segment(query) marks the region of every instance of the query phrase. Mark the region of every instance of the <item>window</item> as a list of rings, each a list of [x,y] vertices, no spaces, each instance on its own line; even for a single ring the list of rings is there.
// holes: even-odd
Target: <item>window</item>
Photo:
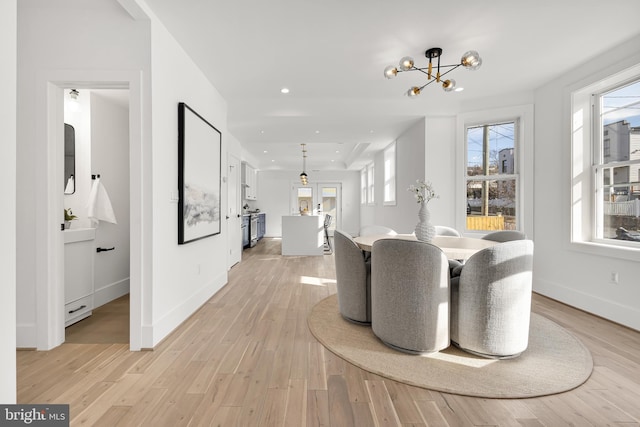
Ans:
[[[595,239],[622,240],[640,243],[640,180],[638,167],[640,166],[640,79],[627,83],[593,94],[594,126],[594,158],[593,173],[596,197],[595,210]]]
[[[601,80],[568,92],[571,98],[571,240],[577,249],[593,253],[637,260],[637,251],[640,246],[640,64],[615,73]]]
[[[383,205],[396,205],[396,143],[392,142],[384,151],[384,196]]]
[[[372,163],[367,166],[367,189],[368,187],[367,196],[367,202],[369,205],[373,205],[375,201],[374,194],[374,164]]]
[[[466,193],[467,203],[466,210],[467,214],[466,229],[487,231],[498,230],[514,230],[519,229],[518,218],[518,200],[517,147],[518,123],[517,119],[503,122],[481,124],[466,127]]]
[[[361,186],[361,195],[360,200],[362,205],[365,205],[367,202],[367,190],[368,192],[367,183],[367,171],[366,166],[365,168],[361,170],[360,176]]]
[[[310,214],[313,210],[313,188],[309,187],[298,187],[297,190],[297,205],[298,211],[302,214]]]

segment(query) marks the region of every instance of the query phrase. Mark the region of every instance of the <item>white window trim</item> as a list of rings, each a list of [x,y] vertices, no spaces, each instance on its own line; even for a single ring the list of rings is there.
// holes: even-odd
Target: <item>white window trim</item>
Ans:
[[[367,205],[368,186],[367,183],[367,167],[365,166],[360,172],[360,203],[362,206]]]
[[[568,209],[570,225],[569,248],[575,250],[595,255],[637,261],[640,250],[636,244],[622,241],[614,242],[609,239],[596,239],[595,211],[596,207],[595,194],[596,183],[593,171],[595,146],[594,141],[595,133],[598,127],[593,117],[592,94],[601,92],[613,86],[640,76],[640,64],[623,69],[610,67],[597,75],[590,76],[590,80],[584,80],[566,89],[565,98],[569,105],[565,110],[568,116],[563,119],[568,123],[570,147],[571,185]]]
[[[386,147],[383,151],[383,206],[395,206],[397,203],[397,146],[396,141],[394,141]],[[387,153],[393,148],[393,174],[392,178],[393,182],[392,184],[393,188],[393,199],[387,200],[385,191],[388,179],[386,175],[386,169]]]
[[[375,164],[376,163],[372,162],[367,165],[367,206],[375,206]]]
[[[467,167],[466,128],[470,126],[511,121],[517,121],[518,143],[516,151],[516,156],[518,176],[516,183],[518,189],[517,218],[519,229],[525,233],[529,239],[533,239],[534,233],[533,209],[534,193],[534,181],[533,174],[534,166],[534,108],[533,104],[485,110],[460,114],[457,116],[456,135],[456,163],[458,167],[456,175],[456,194],[460,196],[456,197],[456,228],[469,235],[485,235],[487,231],[466,230],[466,179]]]

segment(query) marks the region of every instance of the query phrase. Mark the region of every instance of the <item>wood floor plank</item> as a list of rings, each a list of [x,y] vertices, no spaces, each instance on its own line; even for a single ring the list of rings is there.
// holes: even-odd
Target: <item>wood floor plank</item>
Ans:
[[[385,381],[385,385],[392,401],[396,412],[400,421],[403,425],[424,423],[424,419],[421,414],[416,403],[413,399],[409,386],[393,381]]]
[[[382,427],[385,426],[400,426],[401,424],[387,389],[384,381],[374,380],[366,380],[366,385],[374,411],[374,418],[377,425]]]
[[[298,427],[306,425],[307,409],[307,387],[305,379],[291,379],[290,381],[287,398],[285,418],[284,421],[284,427]]]
[[[145,420],[149,419],[156,410],[156,408],[164,398],[167,390],[165,389],[150,388],[135,405],[131,406],[129,411],[112,426],[138,426],[145,425]]]
[[[313,390],[308,387],[307,400],[307,406],[308,410],[307,415],[307,427],[322,427],[331,426],[330,422],[328,398],[328,392],[325,390]]]
[[[346,426],[355,426],[355,419],[352,407],[348,397],[348,392],[346,382],[342,376],[336,375],[330,375],[327,381],[329,401],[329,411],[331,423],[333,425]]]
[[[532,310],[561,325],[582,340],[592,353],[596,365],[591,378],[577,389],[556,395],[527,399],[484,399],[453,395],[398,383],[350,364],[324,348],[311,334],[307,325],[307,316],[316,303],[336,291],[334,255],[311,257],[281,257],[278,239],[262,239],[256,247],[244,250],[241,263],[229,270],[229,282],[195,313],[151,351],[129,352],[127,344],[117,344],[120,320],[106,323],[114,328],[114,343],[66,343],[50,351],[17,351],[18,403],[69,403],[72,425],[165,426],[237,425],[242,426],[382,426],[389,425],[443,427],[486,425],[535,427],[594,426],[639,427],[640,418],[640,333],[538,295],[533,295]]]

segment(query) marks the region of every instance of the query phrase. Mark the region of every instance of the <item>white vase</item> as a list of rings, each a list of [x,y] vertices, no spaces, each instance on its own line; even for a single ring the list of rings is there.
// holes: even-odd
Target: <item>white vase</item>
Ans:
[[[415,228],[415,234],[417,239],[421,241],[427,242],[431,242],[435,235],[436,231],[434,226],[430,222],[430,214],[426,203],[420,203],[420,209],[418,213],[419,221]]]

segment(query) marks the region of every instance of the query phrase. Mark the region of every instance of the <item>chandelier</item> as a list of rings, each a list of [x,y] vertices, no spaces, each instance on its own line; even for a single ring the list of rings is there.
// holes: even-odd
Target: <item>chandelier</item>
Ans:
[[[302,185],[307,185],[308,183],[308,177],[305,171],[306,169],[306,148],[306,144],[301,144],[302,148],[303,160],[303,164],[302,173],[300,174],[300,178]]]
[[[482,60],[477,51],[472,50],[465,53],[461,58],[460,63],[451,65],[440,65],[440,58],[442,54],[442,49],[437,47],[426,50],[425,55],[429,60],[428,67],[421,68],[417,68],[414,63],[414,59],[408,56],[402,58],[399,63],[399,66],[389,66],[385,68],[384,74],[387,79],[394,78],[399,72],[418,71],[427,75],[428,82],[420,87],[414,86],[407,91],[407,95],[411,97],[417,97],[425,87],[434,82],[441,83],[444,91],[448,92],[453,91],[456,87],[456,81],[453,79],[443,79],[443,77],[460,66],[462,66],[468,70],[476,70],[482,65]],[[436,58],[435,71],[434,75],[434,65],[432,62]]]

